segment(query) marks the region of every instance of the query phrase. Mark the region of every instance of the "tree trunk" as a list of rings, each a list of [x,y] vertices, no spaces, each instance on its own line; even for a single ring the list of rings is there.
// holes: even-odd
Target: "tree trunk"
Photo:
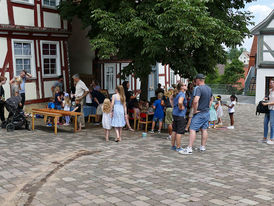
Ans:
[[[143,100],[147,100],[148,98],[148,76],[144,76],[140,78],[141,84],[141,90],[140,99]]]

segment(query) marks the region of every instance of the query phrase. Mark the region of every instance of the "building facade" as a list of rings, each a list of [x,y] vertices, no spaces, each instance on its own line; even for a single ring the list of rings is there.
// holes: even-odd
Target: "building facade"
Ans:
[[[266,18],[259,24],[252,29],[251,32],[253,35],[257,36],[257,44],[256,65],[256,103],[257,103],[261,100],[267,95],[268,95],[269,89],[269,80],[273,78],[274,78],[274,10],[269,14],[270,15]]]
[[[0,0],[0,71],[2,76],[6,76],[8,81],[17,76],[23,68],[34,77],[26,82],[26,104],[31,103],[47,102],[52,95],[51,88],[59,75],[64,75],[64,90],[68,90],[69,80],[68,47],[68,40],[69,34],[67,21],[61,19],[57,11],[58,0]],[[7,99],[10,95],[10,85],[7,83],[4,87]]]

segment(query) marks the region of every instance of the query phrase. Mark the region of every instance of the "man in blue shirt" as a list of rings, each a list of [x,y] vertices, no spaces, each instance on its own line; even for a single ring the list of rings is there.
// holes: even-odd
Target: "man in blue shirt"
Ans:
[[[205,82],[205,76],[202,74],[197,74],[195,79],[196,83],[197,87],[198,86],[195,92],[195,96],[193,100],[193,113],[194,115],[191,122],[190,127],[190,132],[189,143],[188,147],[181,152],[179,153],[184,154],[192,154],[192,147],[194,142],[196,138],[196,131],[197,131],[201,130],[202,134],[202,138],[201,142],[200,151],[204,151],[207,149],[205,148],[208,136],[208,132],[207,131],[209,124],[208,125],[210,115],[209,112],[209,108],[212,102],[213,101],[211,88],[206,85]]]

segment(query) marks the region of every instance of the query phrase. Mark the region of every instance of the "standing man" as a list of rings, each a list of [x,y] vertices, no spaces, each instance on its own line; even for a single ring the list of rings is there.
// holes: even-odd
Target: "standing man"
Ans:
[[[211,88],[209,86],[205,85],[205,76],[202,74],[197,74],[195,78],[196,85],[198,86],[195,92],[195,94],[192,105],[193,109],[193,115],[194,113],[190,126],[190,131],[189,144],[187,148],[182,151],[179,152],[182,154],[192,154],[192,150],[193,144],[196,138],[196,131],[202,130],[201,131],[201,136],[202,134],[201,142],[200,151],[205,151],[206,149],[206,144],[208,136],[208,132],[207,131],[209,124],[209,116],[210,118],[209,109],[212,102],[213,101]]]
[[[85,126],[85,120],[83,112],[83,108],[84,98],[89,92],[89,90],[85,84],[82,80],[80,80],[79,74],[74,74],[72,78],[73,78],[75,86],[75,95],[76,99],[79,99],[81,103],[81,125],[83,129]]]
[[[57,82],[55,82],[51,89],[53,94],[54,94],[54,90],[57,86],[58,87],[60,88],[60,92],[63,93],[64,92],[63,85],[63,75],[60,75],[58,78]]]
[[[20,86],[19,93],[22,99],[21,104],[23,105],[21,106],[19,107],[23,109],[25,102],[25,86],[26,80],[32,78],[32,76],[29,72],[28,74],[25,70],[22,70],[20,73],[21,82]],[[13,84],[15,82],[15,78],[11,80],[10,83],[11,84]]]

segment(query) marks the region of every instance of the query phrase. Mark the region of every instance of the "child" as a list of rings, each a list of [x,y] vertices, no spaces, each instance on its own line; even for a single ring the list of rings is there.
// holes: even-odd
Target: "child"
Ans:
[[[76,99],[75,102],[75,107],[73,111],[74,112],[81,112],[81,108],[80,99]],[[81,126],[82,128],[81,121],[81,115],[79,115],[78,117],[77,115],[78,130],[76,131],[81,131]]]
[[[68,93],[65,93],[64,97],[63,106],[64,107],[64,111],[70,111],[71,107],[71,103],[70,98]],[[70,116],[65,116],[66,124],[65,122],[64,126],[68,126],[70,122]]]
[[[217,113],[217,117],[218,121],[217,123],[218,125],[222,125],[223,123],[222,124],[222,119],[221,119],[223,115],[223,110],[222,106],[221,97],[219,94],[216,98],[217,100],[216,107]]]
[[[55,102],[55,107],[57,110],[61,110],[62,108],[61,103],[62,105],[62,101],[60,92],[60,88],[58,87],[59,86],[55,87],[54,93],[55,95],[55,99],[54,104]]]
[[[106,98],[103,103],[102,109],[103,113],[102,121],[102,125],[105,130],[105,138],[108,143],[109,139],[109,135],[111,128],[111,103],[109,99],[107,98]]]
[[[163,93],[158,93],[158,99],[154,102],[153,107],[154,111],[155,110],[153,118],[152,128],[150,133],[154,133],[154,129],[157,121],[159,121],[159,125],[158,134],[162,133],[161,132],[162,124],[164,116],[164,101],[162,100],[163,96]]]
[[[230,129],[234,129],[234,118],[235,106],[237,101],[237,97],[235,95],[231,95],[230,97],[231,103],[229,105],[225,104],[223,105],[225,106],[229,107],[228,108],[229,115],[231,124],[232,125],[226,128]]]
[[[209,125],[213,124],[213,128],[217,128],[215,127],[215,123],[217,120],[216,106],[215,102],[212,102],[212,103],[209,110],[210,114]],[[214,96],[213,99],[214,101]]]

